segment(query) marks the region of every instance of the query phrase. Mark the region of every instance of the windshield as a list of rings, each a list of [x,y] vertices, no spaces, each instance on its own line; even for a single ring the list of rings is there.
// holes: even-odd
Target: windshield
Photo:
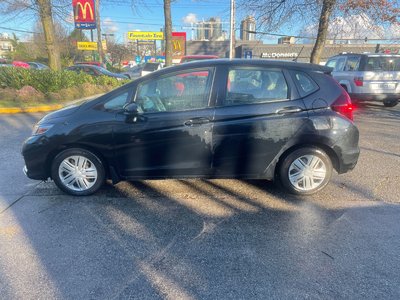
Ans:
[[[400,71],[400,57],[381,56],[379,57],[368,57],[365,67],[365,71]]]

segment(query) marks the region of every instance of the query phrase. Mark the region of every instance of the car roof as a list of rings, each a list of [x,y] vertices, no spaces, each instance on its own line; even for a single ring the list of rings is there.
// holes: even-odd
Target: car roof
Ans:
[[[303,63],[290,61],[278,60],[254,59],[213,59],[209,60],[202,60],[184,63],[166,68],[162,70],[170,70],[173,68],[178,71],[187,69],[191,67],[195,68],[208,67],[212,67],[221,65],[232,66],[255,66],[274,67],[278,68],[299,69],[310,71],[317,71],[325,73],[330,73],[332,70],[332,68],[320,65],[308,63]]]
[[[87,67],[97,69],[102,68],[96,65],[88,64],[76,64],[70,67]]]
[[[400,57],[400,54],[394,54],[376,53],[342,53],[335,55],[328,59],[341,56],[357,56],[374,57]]]

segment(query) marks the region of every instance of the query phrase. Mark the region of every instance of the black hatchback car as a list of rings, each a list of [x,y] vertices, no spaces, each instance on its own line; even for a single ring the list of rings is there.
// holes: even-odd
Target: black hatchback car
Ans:
[[[32,136],[25,141],[22,151],[26,164],[24,171],[29,178],[40,180],[52,179],[61,190],[73,195],[88,195],[98,190],[107,178],[116,183],[121,180],[176,178],[254,178],[280,181],[289,192],[302,195],[314,194],[328,184],[333,168],[340,174],[353,169],[359,156],[359,133],[352,121],[352,106],[349,96],[330,75],[331,69],[323,66],[291,62],[256,60],[226,60],[222,59],[189,63],[163,69],[140,78],[94,100],[75,106],[71,106],[47,115],[36,124]]]

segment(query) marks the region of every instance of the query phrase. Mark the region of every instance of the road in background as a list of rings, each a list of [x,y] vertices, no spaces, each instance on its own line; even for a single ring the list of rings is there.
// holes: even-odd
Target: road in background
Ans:
[[[40,118],[41,114],[0,115],[1,160],[0,165],[0,296],[6,299],[32,298],[183,299],[348,298],[371,298],[400,299],[400,263],[400,166],[400,106],[390,109],[377,105],[359,107],[355,120],[361,131],[361,156],[356,169],[348,174],[334,176],[327,188],[315,196],[303,198],[285,194],[268,182],[257,180],[172,180],[123,182],[113,187],[109,184],[94,196],[77,198],[66,195],[59,191],[52,182],[41,183],[27,179],[22,172],[23,162],[20,152],[21,143],[30,133],[33,123]]]

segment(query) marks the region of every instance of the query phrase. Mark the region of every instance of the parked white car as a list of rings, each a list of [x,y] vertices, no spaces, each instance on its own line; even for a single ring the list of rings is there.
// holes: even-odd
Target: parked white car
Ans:
[[[332,57],[327,61],[326,66],[333,68],[332,75],[349,94],[354,101],[379,101],[388,107],[392,107],[398,104],[400,96],[400,55],[378,54],[367,54],[345,53]]]

